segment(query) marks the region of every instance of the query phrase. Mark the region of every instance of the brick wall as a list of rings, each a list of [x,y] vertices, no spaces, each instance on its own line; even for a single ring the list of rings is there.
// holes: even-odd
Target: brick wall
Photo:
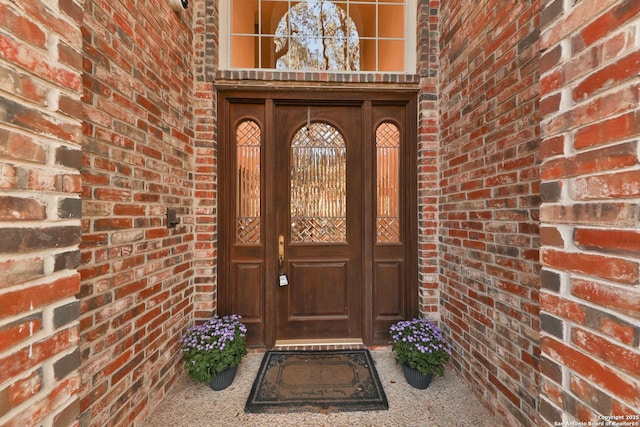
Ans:
[[[418,138],[418,268],[419,294],[419,310],[421,314],[434,320],[439,320],[439,294],[437,260],[437,237],[438,209],[437,205],[438,187],[438,70],[439,59],[438,57],[439,29],[438,1],[418,2],[417,55],[418,72],[420,80]]]
[[[640,2],[633,0],[583,0],[579,2],[545,1],[542,9],[541,62],[542,165],[541,258],[543,265],[541,299],[541,425],[575,421],[602,421],[602,416],[621,416],[638,413],[640,406],[640,295],[638,272],[640,256],[639,212],[640,196],[640,168],[638,162],[638,136],[640,132]]]
[[[191,3],[194,16],[194,92],[193,110],[195,143],[194,196],[193,202],[195,233],[194,272],[194,307],[196,319],[202,320],[210,317],[217,309],[217,160],[217,123],[216,92],[214,84],[218,52],[217,35],[218,9],[216,0],[205,0]]]
[[[164,2],[135,2],[135,6],[120,1],[108,2],[87,0],[84,6],[83,45],[84,89],[83,187],[80,308],[81,354],[80,424],[84,426],[137,425],[158,404],[181,368],[178,340],[187,325],[193,322],[194,228],[193,212],[195,151],[194,147],[193,110],[192,10],[176,13]],[[176,208],[180,222],[175,228],[167,228],[166,209]]]
[[[440,12],[440,145],[439,256],[441,317],[444,327],[453,343],[453,367],[464,375],[487,406],[507,425],[536,426],[538,393],[537,364],[539,353],[539,291],[538,232],[539,179],[538,166],[539,130],[537,106],[539,96],[538,1],[481,0],[477,1],[443,1]]]
[[[80,381],[77,371],[80,361],[78,349],[78,303],[74,295],[79,291],[80,277],[76,270],[79,260],[81,167],[81,31],[82,14],[79,5],[71,1],[51,4],[43,1],[19,2],[0,0],[0,229],[0,387],[0,426],[58,425],[71,425],[79,412],[78,392]]]

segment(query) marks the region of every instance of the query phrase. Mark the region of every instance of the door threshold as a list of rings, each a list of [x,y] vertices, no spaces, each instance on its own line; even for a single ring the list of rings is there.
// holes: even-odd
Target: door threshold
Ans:
[[[283,347],[299,347],[304,348],[322,346],[363,346],[363,340],[359,338],[329,338],[325,339],[304,339],[282,340],[276,340],[274,348]]]

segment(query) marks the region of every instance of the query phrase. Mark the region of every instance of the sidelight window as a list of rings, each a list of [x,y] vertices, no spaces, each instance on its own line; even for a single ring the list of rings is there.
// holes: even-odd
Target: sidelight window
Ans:
[[[376,238],[378,243],[395,243],[400,242],[400,190],[399,186],[400,168],[400,140],[398,127],[391,123],[383,123],[376,129],[376,182],[377,200]]]
[[[245,120],[240,123],[236,130],[236,156],[237,160],[236,167],[236,242],[241,243],[260,243],[261,183],[261,131],[257,123],[252,120]]]

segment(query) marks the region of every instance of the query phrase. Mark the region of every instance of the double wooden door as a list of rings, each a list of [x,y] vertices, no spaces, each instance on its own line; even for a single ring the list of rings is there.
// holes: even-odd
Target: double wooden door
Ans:
[[[388,325],[415,314],[417,307],[415,236],[415,139],[409,130],[415,123],[413,95],[364,97],[360,94],[318,95],[301,98],[298,93],[279,93],[277,98],[267,92],[222,91],[219,102],[220,132],[220,189],[219,193],[220,249],[218,266],[219,312],[241,314],[248,327],[249,345],[270,347],[279,341],[353,340],[361,339],[367,344],[387,342]]]

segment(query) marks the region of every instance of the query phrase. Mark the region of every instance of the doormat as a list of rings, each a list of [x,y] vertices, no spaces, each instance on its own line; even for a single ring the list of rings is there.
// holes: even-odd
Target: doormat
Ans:
[[[368,350],[337,350],[333,351],[269,351],[265,354],[245,407],[245,413],[283,413],[307,411],[325,413],[345,411],[371,411],[388,409],[387,399]]]

